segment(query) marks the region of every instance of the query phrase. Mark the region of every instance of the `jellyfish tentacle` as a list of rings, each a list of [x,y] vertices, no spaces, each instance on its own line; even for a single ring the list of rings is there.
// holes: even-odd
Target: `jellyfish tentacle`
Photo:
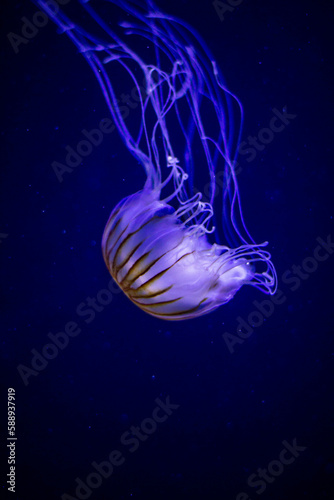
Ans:
[[[217,63],[204,42],[192,28],[184,22],[157,10],[152,0],[148,0],[146,9],[140,1],[106,0],[120,7],[129,15],[129,20],[120,24],[125,36],[117,35],[86,0],[78,0],[99,35],[92,34],[73,22],[62,11],[53,12],[46,0],[33,0],[53,19],[60,31],[68,36],[89,64],[98,82],[114,123],[128,150],[145,169],[146,179],[142,190],[122,200],[111,213],[103,234],[102,245],[103,256],[110,273],[128,297],[138,306],[155,317],[171,320],[183,320],[206,314],[229,301],[244,284],[251,285],[266,293],[274,294],[277,287],[277,277],[266,242],[256,243],[247,228],[242,209],[236,171],[236,162],[243,121],[243,110],[240,100],[227,87]],[[111,76],[112,68],[122,72],[133,84],[138,97],[140,119],[127,122],[122,113]],[[221,213],[225,244],[220,244],[216,225],[218,184],[222,189]],[[144,42],[149,50],[141,57],[136,46],[136,41]],[[195,189],[197,183],[205,183],[202,178],[203,173],[208,181],[205,189]],[[223,185],[219,184],[217,178],[223,174]],[[139,82],[142,76],[144,81],[144,90]]]

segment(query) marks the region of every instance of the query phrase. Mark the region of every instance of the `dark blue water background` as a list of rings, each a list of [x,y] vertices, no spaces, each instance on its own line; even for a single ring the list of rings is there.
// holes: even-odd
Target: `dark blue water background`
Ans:
[[[318,237],[325,241],[333,234],[332,183],[333,105],[331,59],[333,15],[328,1],[243,1],[221,21],[211,2],[181,0],[177,2],[158,1],[159,8],[185,20],[201,33],[222,69],[230,89],[243,101],[245,115],[243,141],[269,126],[275,108],[297,116],[249,163],[247,154],[240,158],[242,173],[238,177],[246,222],[256,241],[268,240],[278,275],[281,304],[267,305],[269,317],[261,320],[256,303],[269,298],[251,287],[244,287],[231,302],[207,316],[187,322],[164,322],[146,315],[120,293],[113,293],[111,302],[88,314],[87,300],[102,297],[101,292],[111,280],[102,258],[100,240],[109,213],[121,198],[140,189],[145,177],[115,132],[104,136],[103,142],[59,183],[51,166],[53,161],[64,162],[66,145],[74,148],[84,138],[81,131],[94,129],[109,114],[90,68],[65,35],[58,35],[51,21],[15,53],[7,37],[8,32],[21,33],[23,16],[31,20],[37,9],[31,2],[2,2],[2,124],[1,213],[2,303],[4,314],[1,337],[1,421],[5,430],[6,388],[16,389],[17,419],[16,493],[7,498],[53,500],[65,493],[75,498],[76,477],[84,481],[93,470],[92,463],[107,460],[111,450],[119,449],[126,461],[88,497],[93,500],[126,499],[221,499],[238,500],[333,499],[333,255],[322,248],[320,262],[313,259]],[[122,434],[151,417],[158,398],[165,402],[167,395],[178,408],[131,454],[130,447],[120,443]],[[22,378],[17,366],[32,367],[32,348],[41,353],[50,340],[48,334],[62,332],[69,322],[76,322],[80,332],[42,368]],[[246,485],[249,476],[279,458],[284,442],[294,443],[306,448],[258,495],[259,487]],[[239,320],[257,322],[244,341],[228,349],[225,332],[236,335]],[[303,265],[309,270],[298,278],[292,268]],[[0,473],[4,491],[8,464]],[[6,459],[5,440],[0,454]]]

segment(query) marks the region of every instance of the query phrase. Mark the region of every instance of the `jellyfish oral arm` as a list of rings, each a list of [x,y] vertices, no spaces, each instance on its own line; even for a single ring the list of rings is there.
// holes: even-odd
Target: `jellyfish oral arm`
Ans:
[[[236,292],[245,284],[252,284],[253,280],[258,279],[252,263],[259,257],[255,248],[246,246],[234,250],[214,244],[209,243],[205,234],[199,234],[191,230],[182,222],[173,208],[153,195],[152,191],[144,190],[126,199],[112,212],[103,236],[102,245],[105,262],[112,276],[127,296],[139,307],[153,316],[168,320],[181,320],[193,318],[206,314],[232,299]]]

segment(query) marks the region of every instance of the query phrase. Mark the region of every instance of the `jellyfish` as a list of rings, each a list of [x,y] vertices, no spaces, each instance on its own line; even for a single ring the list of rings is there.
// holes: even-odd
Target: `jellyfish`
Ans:
[[[252,285],[267,294],[274,294],[277,286],[277,277],[270,253],[264,249],[268,242],[256,243],[246,227],[242,211],[235,167],[243,120],[243,110],[240,101],[227,87],[217,63],[203,40],[193,28],[181,20],[161,12],[151,0],[143,2],[116,0],[102,2],[105,8],[110,3],[123,10],[124,21],[114,30],[104,8],[102,17],[93,1],[79,0],[78,7],[92,25],[89,30],[71,19],[51,0],[33,0],[73,42],[93,70],[114,123],[137,168],[144,168],[146,180],[141,189],[121,200],[111,213],[102,237],[103,258],[112,277],[129,299],[149,315],[166,320],[186,320],[209,313],[232,299],[242,285]],[[136,93],[139,104],[137,116],[125,117],[114,88],[120,75],[125,75]]]

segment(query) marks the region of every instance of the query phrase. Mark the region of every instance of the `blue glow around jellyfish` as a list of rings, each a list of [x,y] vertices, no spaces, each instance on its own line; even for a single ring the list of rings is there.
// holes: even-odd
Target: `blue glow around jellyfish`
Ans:
[[[153,316],[168,320],[183,320],[206,314],[229,301],[242,286],[248,284],[270,294],[275,293],[277,284],[276,273],[268,252],[263,249],[268,242],[256,244],[245,226],[234,167],[241,129],[243,112],[240,102],[225,86],[219,68],[200,36],[182,21],[160,12],[152,2],[130,3],[116,0],[111,3],[123,9],[125,22],[121,24],[123,31],[121,37],[110,26],[112,19],[101,18],[93,8],[94,2],[78,1],[77,8],[83,9],[93,28],[88,31],[72,21],[51,2],[35,0],[36,4],[49,15],[58,26],[73,42],[90,65],[101,88],[114,123],[127,148],[145,170],[147,180],[141,190],[122,200],[113,210],[105,228],[102,240],[103,257],[111,275],[123,291],[136,305]],[[126,73],[140,104],[138,116],[123,117],[115,90],[117,77]],[[220,237],[213,223],[218,207],[221,215]],[[233,115],[240,124],[235,132]],[[221,238],[225,244],[218,244]]]

